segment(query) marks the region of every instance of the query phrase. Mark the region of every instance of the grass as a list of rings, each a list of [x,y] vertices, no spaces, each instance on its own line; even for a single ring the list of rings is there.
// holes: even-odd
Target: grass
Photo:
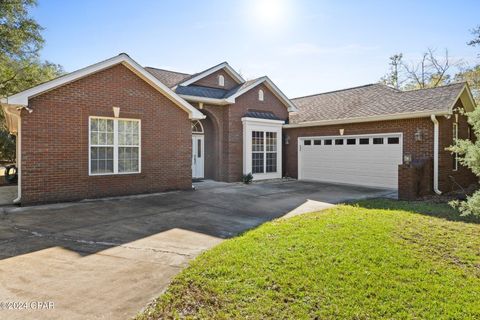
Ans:
[[[267,223],[234,239],[228,240],[201,255],[173,280],[168,290],[149,308],[137,316],[137,320],[173,318],[210,319],[417,319],[480,319],[480,225],[478,220],[461,218],[446,205],[402,202],[383,200],[371,200],[352,205],[339,206],[325,211]]]

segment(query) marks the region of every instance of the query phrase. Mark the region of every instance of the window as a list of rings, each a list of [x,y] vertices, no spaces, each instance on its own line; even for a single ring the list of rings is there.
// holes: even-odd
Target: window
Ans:
[[[252,131],[252,172],[253,174],[258,173],[264,173],[264,132],[262,131]]]
[[[203,127],[200,121],[196,120],[197,121],[193,121],[191,127],[192,125],[192,133],[195,134],[203,134],[204,132]]]
[[[399,144],[399,137],[390,137],[387,139],[388,143],[389,144]]]
[[[384,144],[384,138],[373,138],[373,144]]]
[[[103,174],[134,173],[140,172],[140,120],[131,120],[107,118],[90,118],[89,132],[90,138],[90,175]]]
[[[458,139],[458,125],[457,123],[453,123],[453,130],[452,134],[453,140],[453,144],[456,144],[456,142]],[[458,170],[458,153],[453,153],[453,170],[456,171]]]
[[[335,139],[335,145],[343,145],[344,144],[344,140],[342,139]]]
[[[223,87],[225,84],[225,80],[223,75],[219,75],[218,78],[218,85]]]
[[[347,140],[347,145],[355,145],[356,143],[356,139],[354,138],[350,138],[348,139]]]
[[[277,173],[277,148],[278,150],[277,141],[277,132],[252,131],[252,173]]]
[[[332,145],[332,140],[331,139],[328,139],[324,140],[324,145]]]
[[[360,138],[359,140],[359,144],[362,145],[368,145],[370,140],[369,138]]]
[[[260,89],[258,92],[258,100],[260,101],[264,101],[264,91]]]
[[[275,132],[266,132],[266,172],[269,173],[273,172],[277,172],[277,133]]]
[[[304,140],[304,145],[311,145],[311,140]]]
[[[321,145],[321,140],[314,140],[314,145]]]

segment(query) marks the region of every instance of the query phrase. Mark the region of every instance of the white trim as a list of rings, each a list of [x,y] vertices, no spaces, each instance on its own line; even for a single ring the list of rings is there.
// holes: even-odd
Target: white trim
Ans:
[[[118,64],[123,64],[145,81],[163,94],[178,106],[184,110],[189,114],[190,119],[204,119],[205,117],[202,113],[192,106],[142,67],[135,61],[126,54],[123,53],[103,61],[78,70],[26,90],[1,100],[1,103],[27,106],[29,99],[38,95],[82,78],[94,73],[108,68]]]
[[[261,88],[259,91],[258,89],[258,100],[263,102],[264,100],[264,92]]]
[[[219,64],[200,73],[194,77],[187,80],[177,85],[187,86],[188,85],[196,82],[203,78],[220,70],[223,69],[239,84],[243,83],[246,81],[226,62],[224,62]]]
[[[253,180],[275,179],[282,177],[282,124],[285,122],[280,120],[256,119],[258,118],[242,117],[243,129],[243,174],[253,173]],[[277,135],[277,172],[252,173],[252,142],[251,135],[252,131],[260,131],[264,132],[264,139],[266,139],[265,132],[275,132]],[[264,168],[266,168],[266,156],[264,156]],[[264,150],[265,154],[266,150]]]
[[[456,144],[458,140],[458,129],[459,127],[457,122],[455,122],[452,124],[453,134],[453,144]],[[453,171],[458,171],[459,166],[459,154],[456,152],[454,152],[453,155],[455,160],[454,164]]]
[[[305,127],[322,126],[326,126],[340,124],[358,123],[367,122],[387,121],[392,120],[398,120],[416,118],[430,117],[432,115],[432,111],[422,112],[416,112],[386,115],[365,117],[361,117],[340,119],[328,120],[312,121],[304,122],[296,124],[288,124],[284,125],[284,128],[296,128]],[[438,112],[433,113],[438,116],[451,114],[450,112],[444,111],[440,111]]]
[[[433,122],[434,126],[434,167],[433,184],[433,188],[435,193],[439,195],[443,193],[440,191],[438,186],[439,182],[439,123],[434,114],[432,114],[431,117],[431,121]]]
[[[272,124],[279,125],[283,124],[286,122],[283,120],[278,120],[266,119],[247,117],[242,117],[241,120],[243,122],[250,122],[255,123],[269,125],[267,124],[274,125]]]
[[[460,92],[457,96],[452,104],[449,108],[450,113],[452,113],[455,106],[459,99],[461,99],[462,96],[465,91],[466,91],[471,104],[475,110],[476,106],[475,101],[472,94],[470,89],[467,83],[465,83]],[[465,110],[468,111],[474,111],[472,110]],[[465,109],[468,106],[464,106]],[[463,105],[463,100],[462,103]]]
[[[189,95],[179,94],[179,96],[186,100],[194,102],[198,102],[210,104],[221,105],[227,105],[233,103],[224,99],[220,99],[204,97],[195,96]]]
[[[225,79],[223,75],[218,75],[218,85],[224,87],[225,85]]]
[[[141,119],[129,118],[117,118],[101,116],[89,116],[88,127],[88,176],[105,176],[118,175],[141,174],[142,145],[141,136],[142,136]],[[92,149],[91,140],[91,119],[105,119],[114,121],[114,139],[113,148],[114,152],[113,163],[113,172],[109,173],[91,173],[91,147]],[[118,172],[118,148],[124,146],[119,146],[118,141],[118,122],[123,120],[128,121],[134,121],[138,122],[139,126],[139,141],[138,150],[139,154],[138,163],[138,171],[134,172]],[[102,147],[102,145],[94,145],[93,147],[97,146]],[[136,146],[126,146],[129,147],[138,147]],[[107,145],[104,147],[108,147],[111,145]]]
[[[297,112],[298,110],[297,108],[279,88],[266,76],[258,78],[255,82],[248,86],[238,91],[225,100],[230,101],[230,103],[234,103],[236,98],[255,87],[262,83],[263,83],[273,92],[276,97],[284,103],[287,107],[289,112]]]

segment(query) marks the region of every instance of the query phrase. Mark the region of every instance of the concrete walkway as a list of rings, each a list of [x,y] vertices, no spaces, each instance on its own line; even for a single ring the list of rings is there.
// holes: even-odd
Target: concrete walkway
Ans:
[[[280,217],[298,208],[291,215],[317,209],[316,203],[335,203],[368,197],[377,197],[387,194],[385,190],[292,181],[271,181],[251,185],[231,184],[199,183],[196,191],[174,192],[155,195],[24,208],[0,207],[0,302],[26,302],[29,310],[0,310],[0,319],[126,319],[132,317],[166,289],[170,280],[192,259],[205,250],[229,238],[272,219]],[[54,309],[33,310],[30,301],[45,302],[44,306]]]
[[[18,187],[15,185],[8,185],[4,186],[0,186],[0,206],[7,205],[12,205],[14,200],[17,196],[18,191]],[[2,178],[1,175],[0,178]]]

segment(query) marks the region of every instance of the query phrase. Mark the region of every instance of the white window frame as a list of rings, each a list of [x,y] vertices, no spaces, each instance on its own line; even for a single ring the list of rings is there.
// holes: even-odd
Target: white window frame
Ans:
[[[458,139],[458,123],[454,122],[452,128],[453,144],[456,144],[456,142]],[[456,152],[454,153],[453,154],[454,158],[454,162],[453,171],[458,171],[459,167],[459,162],[458,160],[459,156],[457,152]]]
[[[98,116],[89,116],[88,127],[88,170],[89,176],[95,176],[118,175],[122,175],[137,174],[141,173],[141,157],[142,153],[141,146],[141,119],[123,118],[108,117]],[[113,120],[114,128],[114,139],[113,150],[114,148],[113,157],[113,172],[109,173],[92,173],[91,168],[91,148],[95,146],[91,145],[91,119],[100,119]],[[118,151],[120,147],[125,147],[124,145],[120,146],[118,143],[118,121],[124,121],[134,121],[138,122],[139,134],[139,142],[138,149],[139,153],[138,166],[138,171],[132,172],[118,172]],[[111,147],[109,144],[104,147]],[[135,146],[125,146],[128,147],[137,147]]]
[[[264,101],[264,92],[261,88],[258,92],[258,100],[260,101]]]
[[[282,125],[284,124],[284,120],[274,120],[245,117],[242,118],[243,128],[243,170],[244,174],[252,173],[254,181],[255,180],[271,179],[282,178]],[[252,172],[252,131],[260,131],[264,132],[264,160],[264,173],[253,173]],[[276,132],[277,150],[277,171],[266,173],[266,132]]]
[[[225,85],[225,79],[223,75],[219,75],[218,78],[218,85],[224,87]]]

